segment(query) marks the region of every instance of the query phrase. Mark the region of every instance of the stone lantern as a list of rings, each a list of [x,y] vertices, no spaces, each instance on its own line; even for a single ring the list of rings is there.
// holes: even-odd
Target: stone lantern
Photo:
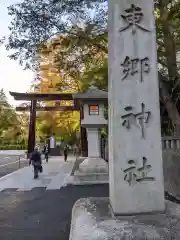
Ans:
[[[107,125],[107,120],[104,113],[105,113],[105,105],[107,105],[108,99],[108,93],[104,91],[100,90],[96,87],[95,86],[91,86],[88,90],[87,92],[82,93],[78,93],[74,95],[74,100],[75,104],[79,105],[81,110],[81,126],[85,128],[86,128],[87,133],[88,151],[88,155],[87,159],[82,162],[84,163],[81,163],[80,168],[86,165],[88,165],[88,169],[91,171],[97,171],[99,167],[101,168],[102,166],[107,165],[105,161],[101,158],[100,136],[100,130]],[[107,171],[107,166],[105,166],[105,167]],[[90,170],[91,166],[93,169]]]

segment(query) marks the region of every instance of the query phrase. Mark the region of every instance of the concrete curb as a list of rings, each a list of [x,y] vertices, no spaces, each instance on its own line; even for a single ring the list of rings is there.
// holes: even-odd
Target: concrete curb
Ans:
[[[67,185],[96,185],[103,184],[107,184],[110,182],[108,181],[82,181],[84,182],[78,181],[80,182],[77,181],[75,182],[68,182]]]
[[[88,185],[95,184],[93,185],[98,184],[105,184],[109,183],[109,175],[105,173],[106,174],[102,173],[98,173],[100,174],[94,173],[86,173],[88,174],[83,173],[79,173],[76,175],[77,174],[73,175],[70,175],[68,179],[68,183],[66,184],[71,185]]]

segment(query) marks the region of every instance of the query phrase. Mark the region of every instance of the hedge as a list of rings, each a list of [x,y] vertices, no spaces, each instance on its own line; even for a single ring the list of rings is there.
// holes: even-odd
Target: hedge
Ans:
[[[25,145],[0,145],[0,150],[26,150],[27,148],[27,146]]]

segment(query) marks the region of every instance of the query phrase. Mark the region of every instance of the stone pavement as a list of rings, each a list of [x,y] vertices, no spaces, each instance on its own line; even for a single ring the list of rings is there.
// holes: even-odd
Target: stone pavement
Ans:
[[[64,163],[62,158],[50,158],[49,163],[48,164],[44,163],[44,171],[40,176],[39,180],[34,180],[33,175],[32,168],[28,167],[19,170],[11,174],[0,179],[0,186],[1,190],[0,195],[0,239],[3,240],[48,240],[68,240],[69,236],[71,217],[72,208],[74,204],[79,198],[90,197],[106,197],[109,195],[108,190],[108,184],[96,185],[90,185],[74,186],[70,185],[66,186],[66,180],[72,169],[73,163],[73,159],[70,159],[68,163]]]
[[[75,158],[70,156],[67,162],[63,162],[63,157],[52,157],[50,158],[48,163],[46,163],[43,159],[43,173],[39,174],[39,179],[34,180],[33,177],[33,167],[31,166],[27,166],[1,178],[0,179],[0,191],[4,191],[8,189],[14,189],[18,191],[29,191],[33,189],[34,188],[44,188],[48,190],[59,189],[66,184],[66,180],[69,176],[72,170]]]

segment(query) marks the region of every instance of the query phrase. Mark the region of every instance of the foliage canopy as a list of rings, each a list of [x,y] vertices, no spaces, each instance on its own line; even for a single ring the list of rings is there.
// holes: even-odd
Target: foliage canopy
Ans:
[[[108,50],[107,37],[107,1],[99,0],[24,0],[23,2],[9,7],[9,13],[12,17],[12,21],[10,25],[10,34],[7,39],[6,49],[16,51],[10,57],[17,60],[26,67],[36,69],[37,73],[37,80],[42,79],[40,73],[42,70],[42,63],[51,58],[52,65],[60,76],[60,81],[56,85],[56,89],[60,91],[70,90],[84,91],[93,81],[100,89],[107,89],[108,70],[107,57]],[[179,81],[180,80],[179,71],[180,64],[178,55],[180,50],[180,0],[158,0],[156,4],[155,14],[156,18],[157,36],[157,46],[159,69],[161,73],[164,77],[160,77],[160,94],[162,106],[162,115],[168,115],[170,122],[171,128],[176,134],[180,134],[179,95],[180,90]],[[45,69],[48,71],[49,67]]]

